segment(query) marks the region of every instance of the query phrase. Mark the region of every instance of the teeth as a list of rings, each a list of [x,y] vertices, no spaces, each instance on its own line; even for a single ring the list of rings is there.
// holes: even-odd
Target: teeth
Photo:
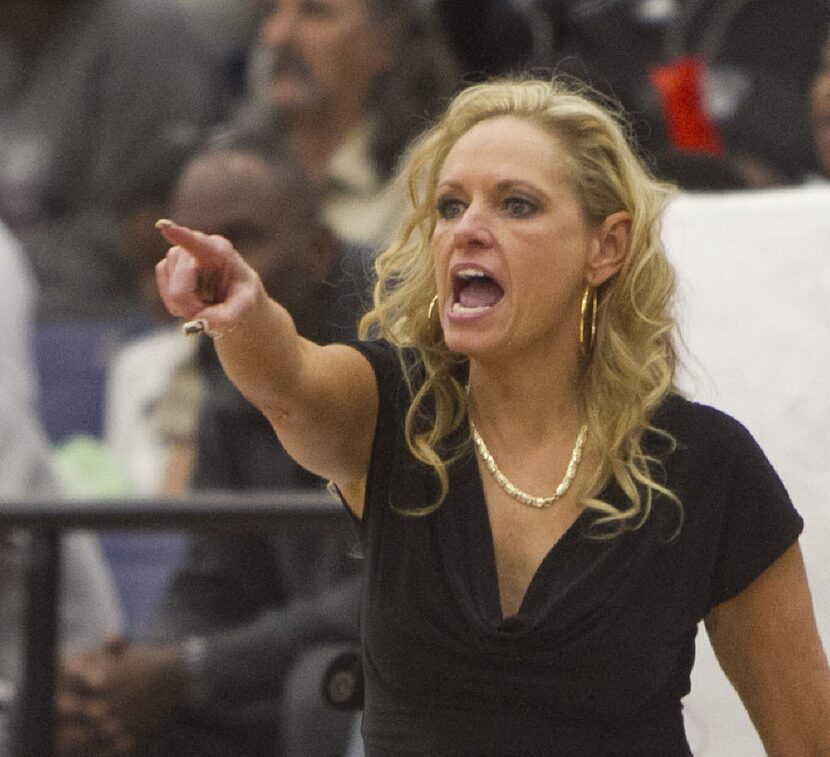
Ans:
[[[484,312],[490,309],[490,306],[465,307],[459,302],[454,302],[451,308],[451,311],[456,314],[471,314]]]
[[[458,271],[455,275],[459,278],[467,280],[475,278],[489,278],[485,273],[477,269],[463,269],[465,270]]]

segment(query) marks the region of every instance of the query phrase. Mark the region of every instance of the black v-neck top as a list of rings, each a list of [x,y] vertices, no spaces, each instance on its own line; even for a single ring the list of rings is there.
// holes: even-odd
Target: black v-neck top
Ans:
[[[683,725],[681,699],[689,690],[697,625],[709,609],[743,590],[797,539],[803,525],[777,475],[746,429],[720,411],[673,396],[664,401],[653,423],[671,433],[679,445],[664,461],[666,483],[683,501],[683,520],[678,533],[678,507],[660,498],[644,527],[609,539],[590,538],[593,514],[586,510],[543,559],[516,616],[502,619],[491,528],[472,446],[450,469],[450,493],[438,510],[427,516],[402,515],[398,510],[434,501],[434,474],[411,458],[402,429],[409,400],[396,350],[384,341],[352,343],[374,367],[379,389],[379,408],[361,528],[365,564],[361,619],[366,688],[363,732],[367,755],[519,755],[669,757],[690,754]],[[602,495],[605,500],[622,504],[623,493],[612,484]],[[659,454],[666,445],[655,436],[646,440],[647,449]]]

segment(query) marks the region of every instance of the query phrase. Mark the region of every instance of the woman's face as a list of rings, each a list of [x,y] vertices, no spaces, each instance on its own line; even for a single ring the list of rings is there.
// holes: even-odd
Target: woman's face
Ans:
[[[813,133],[817,156],[824,173],[830,177],[830,43],[824,47],[822,58],[822,64],[818,71],[814,80],[811,92],[811,106]]]
[[[528,357],[527,350],[562,355],[562,350],[577,350],[580,304],[586,283],[586,265],[595,235],[586,222],[579,203],[569,182],[565,151],[558,139],[526,120],[511,115],[484,120],[465,133],[451,149],[440,171],[436,194],[436,225],[433,237],[439,309],[445,342],[452,351],[482,360]]]

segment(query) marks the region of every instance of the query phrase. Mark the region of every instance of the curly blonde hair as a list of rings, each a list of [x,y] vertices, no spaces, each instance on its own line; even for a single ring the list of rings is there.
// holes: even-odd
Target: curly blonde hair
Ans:
[[[630,251],[620,271],[599,288],[596,339],[589,359],[584,360],[581,390],[589,432],[602,457],[590,477],[583,506],[597,511],[596,523],[608,534],[640,526],[649,515],[656,492],[678,500],[658,479],[660,461],[645,451],[642,438],[648,430],[667,436],[649,423],[655,410],[673,389],[676,363],[671,308],[675,280],[660,239],[660,220],[672,188],[654,179],[630,146],[621,117],[583,85],[558,79],[552,81],[509,79],[474,85],[458,94],[439,121],[410,146],[400,174],[407,181],[412,211],[395,244],[377,258],[374,306],[361,323],[361,336],[383,337],[397,346],[400,354],[415,355],[404,365],[412,399],[406,417],[406,438],[413,456],[434,469],[441,489],[436,502],[414,512],[429,513],[441,504],[448,490],[447,467],[463,450],[439,451],[441,444],[464,423],[469,406],[465,390],[466,358],[448,351],[438,326],[428,315],[436,287],[431,240],[436,221],[435,194],[439,171],[452,146],[469,129],[485,119],[508,115],[526,119],[555,137],[569,157],[568,176],[589,226],[599,224],[612,213],[625,210],[632,216]],[[611,479],[617,482],[629,502],[622,510],[598,497]]]

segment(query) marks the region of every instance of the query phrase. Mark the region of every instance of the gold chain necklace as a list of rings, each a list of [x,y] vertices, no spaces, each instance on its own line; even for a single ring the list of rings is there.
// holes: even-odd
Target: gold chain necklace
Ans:
[[[471,418],[469,422],[476,451],[495,480],[499,485],[509,496],[523,504],[537,508],[544,508],[548,507],[562,497],[570,487],[581,459],[582,451],[587,432],[587,425],[583,424],[578,434],[564,478],[557,487],[553,495],[546,497],[541,497],[530,495],[516,487],[500,470]]]

